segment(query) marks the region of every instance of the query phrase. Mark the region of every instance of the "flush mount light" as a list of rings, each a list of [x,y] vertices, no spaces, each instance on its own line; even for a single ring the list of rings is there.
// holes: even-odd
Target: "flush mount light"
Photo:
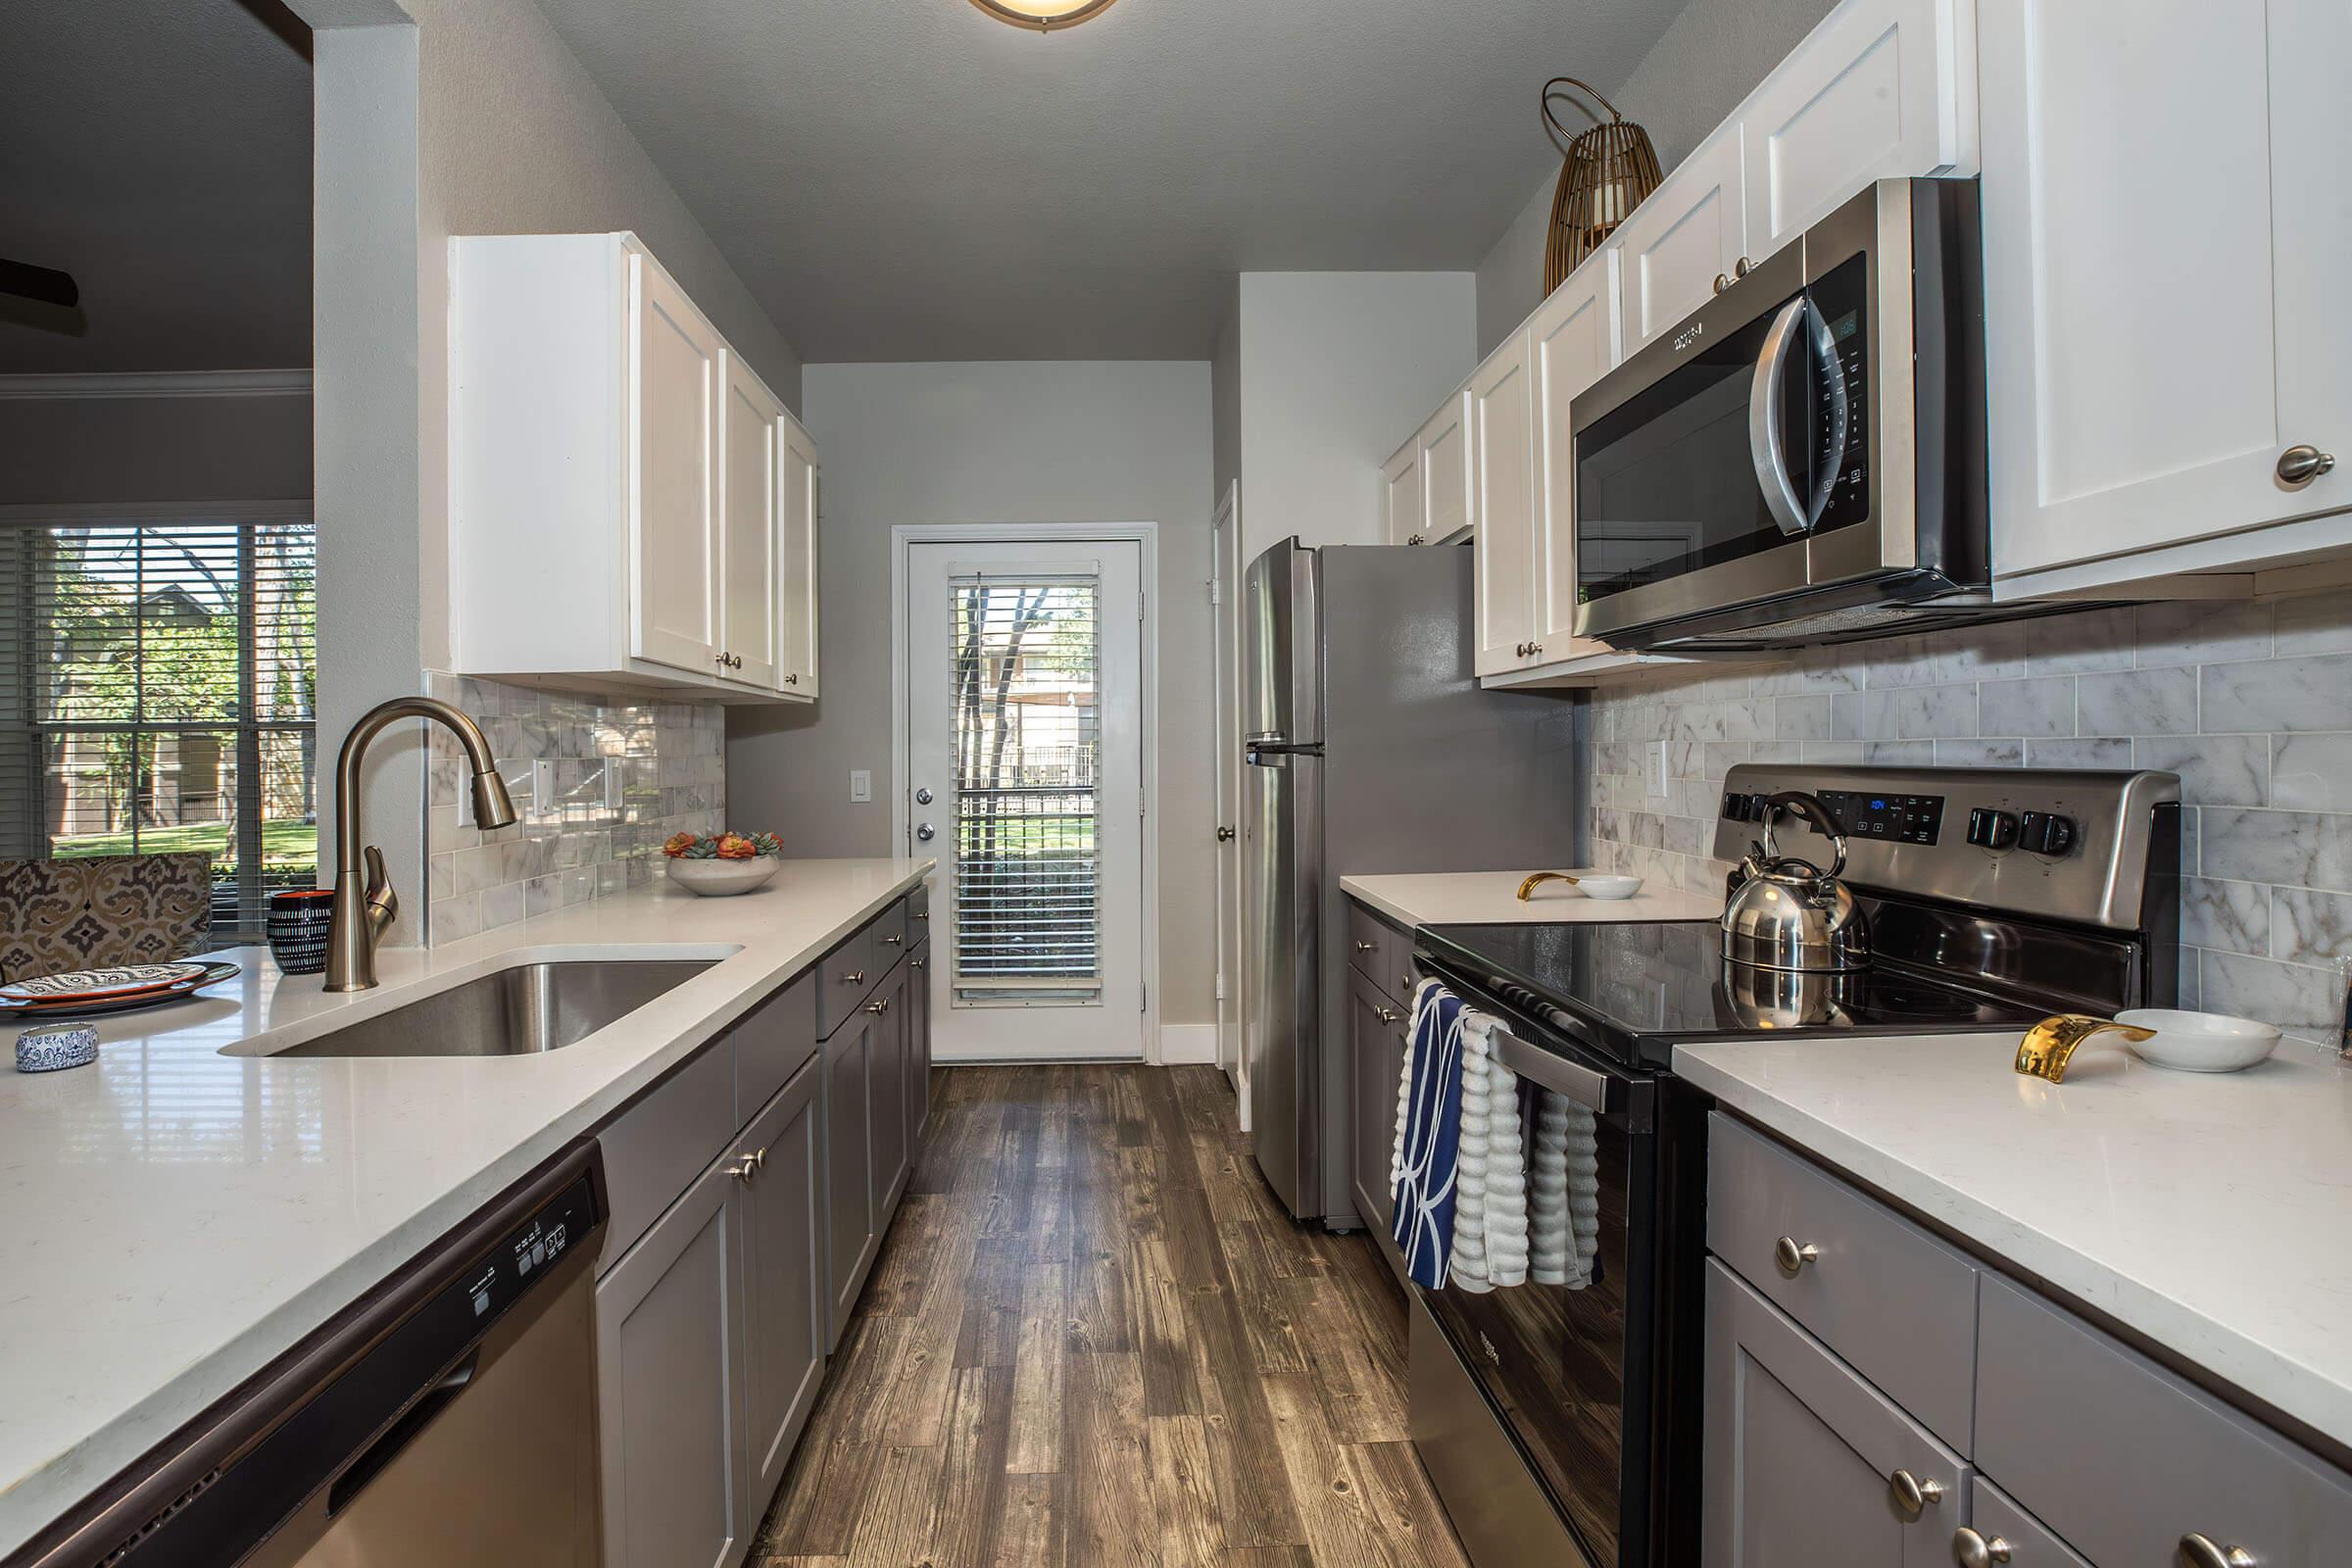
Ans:
[[[1114,0],[971,0],[979,9],[1008,24],[1045,32],[1067,27],[1089,19],[1107,9]]]

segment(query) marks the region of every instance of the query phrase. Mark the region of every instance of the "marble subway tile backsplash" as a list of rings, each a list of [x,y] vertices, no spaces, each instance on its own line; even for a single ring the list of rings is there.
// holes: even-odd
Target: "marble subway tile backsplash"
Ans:
[[[1894,640],[1806,650],[1788,664],[1685,674],[1659,684],[1602,689],[1592,700],[1593,860],[1696,892],[1719,893],[1729,866],[1709,858],[1725,771],[1740,760],[1945,765],[2164,769],[2183,779],[2184,1004],[2267,1019],[2310,1040],[2334,1038],[2334,957],[2352,954],[2352,588],[2248,602],[2183,602],[2100,610]],[[1667,746],[1667,793],[1647,792],[1646,751],[1662,740]]]
[[[483,725],[517,811],[514,825],[486,833],[471,826],[466,760],[449,733],[435,725],[427,760],[428,945],[440,945],[641,884],[660,873],[660,845],[677,831],[712,832],[723,824],[725,798],[724,710],[715,706],[659,702],[625,703],[436,673],[428,678],[428,694],[455,704]]]

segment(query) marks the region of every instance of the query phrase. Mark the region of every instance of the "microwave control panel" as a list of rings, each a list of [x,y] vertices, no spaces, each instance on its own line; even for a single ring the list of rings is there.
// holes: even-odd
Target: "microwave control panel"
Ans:
[[[1870,520],[1871,392],[1868,361],[1867,258],[1858,255],[1807,287],[1811,309],[1818,313],[1836,356],[1836,366],[1817,366],[1813,416],[1816,435],[1815,465],[1834,470],[1826,504],[1813,531],[1820,532]],[[1836,427],[1832,375],[1841,382],[1848,416],[1844,444],[1836,454],[1827,450]]]

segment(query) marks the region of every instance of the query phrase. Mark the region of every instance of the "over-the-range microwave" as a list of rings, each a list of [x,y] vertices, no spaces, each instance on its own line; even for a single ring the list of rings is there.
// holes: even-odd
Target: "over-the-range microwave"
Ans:
[[[1718,278],[1716,296],[1574,399],[1571,416],[1579,606],[1575,630],[1623,648],[1692,651],[1778,648],[1909,631],[2034,608],[1993,605],[1988,589],[1982,267],[1978,186],[1974,179],[1882,180],[1736,279]]]

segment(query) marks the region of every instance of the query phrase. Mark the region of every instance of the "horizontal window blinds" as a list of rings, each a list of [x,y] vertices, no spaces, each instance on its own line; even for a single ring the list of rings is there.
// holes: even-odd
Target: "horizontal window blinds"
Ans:
[[[0,858],[33,858],[203,851],[214,857],[214,938],[220,943],[260,937],[268,892],[317,881],[315,527],[307,521],[0,526]]]
[[[1100,994],[1099,819],[1100,690],[1099,582],[1093,577],[1002,577],[973,573],[951,581],[956,799],[952,976],[956,997],[965,1002],[1093,1002]]]

